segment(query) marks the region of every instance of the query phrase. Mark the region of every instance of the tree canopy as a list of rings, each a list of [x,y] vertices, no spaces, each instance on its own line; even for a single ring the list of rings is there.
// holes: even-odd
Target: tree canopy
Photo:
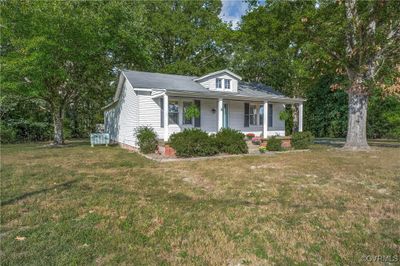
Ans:
[[[237,29],[233,29],[220,18],[222,4],[219,0],[172,1],[22,1],[10,0],[0,2],[1,14],[1,102],[2,132],[17,131],[10,135],[22,140],[28,137],[32,140],[53,139],[55,143],[61,144],[65,137],[83,137],[92,131],[97,123],[102,123],[102,106],[109,102],[114,92],[119,71],[125,69],[192,75],[200,75],[229,67],[247,80],[265,83],[290,96],[299,96],[307,98],[305,109],[305,128],[312,131],[316,136],[346,137],[353,146],[366,146],[365,137],[400,137],[399,97],[400,93],[399,32],[400,9],[396,1],[267,1],[263,6],[254,1],[248,1],[250,7]],[[287,109],[291,117],[296,118],[296,108]]]

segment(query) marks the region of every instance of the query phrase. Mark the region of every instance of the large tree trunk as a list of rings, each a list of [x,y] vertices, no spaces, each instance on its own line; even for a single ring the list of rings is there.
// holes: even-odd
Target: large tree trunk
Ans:
[[[366,133],[367,110],[368,104],[368,95],[364,93],[358,93],[352,90],[348,92],[349,98],[348,104],[349,108],[348,121],[348,125],[346,143],[344,147],[347,148],[356,150],[357,149],[368,149],[369,147],[367,142]]]
[[[55,110],[53,110],[53,114],[54,132],[54,142],[53,140],[54,145],[63,145],[64,143],[63,129],[64,111],[62,107],[58,107],[60,108],[55,108]]]

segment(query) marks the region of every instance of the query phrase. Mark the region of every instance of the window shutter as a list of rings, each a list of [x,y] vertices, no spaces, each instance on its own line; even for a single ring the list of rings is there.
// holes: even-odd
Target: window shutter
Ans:
[[[164,104],[162,96],[160,99],[160,125],[162,129],[164,126],[164,117],[163,113],[164,111],[164,106],[163,106]]]
[[[194,103],[195,105],[198,109],[200,113],[200,116],[196,118],[195,116],[194,120],[194,126],[197,127],[201,127],[201,107],[200,100],[194,100]]]
[[[249,103],[244,103],[244,127],[249,127]]]
[[[273,106],[272,104],[268,104],[268,127],[273,127]]]

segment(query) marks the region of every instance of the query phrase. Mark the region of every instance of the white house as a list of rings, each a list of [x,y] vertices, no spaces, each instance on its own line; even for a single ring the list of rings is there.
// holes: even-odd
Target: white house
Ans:
[[[228,70],[222,70],[199,77],[167,74],[132,71],[123,71],[120,76],[118,86],[112,103],[104,107],[105,131],[109,133],[111,140],[126,145],[136,147],[134,131],[138,126],[149,126],[155,129],[159,138],[167,141],[170,135],[186,128],[196,127],[210,133],[216,133],[219,129],[228,127],[239,130],[245,133],[251,133],[264,136],[285,135],[285,122],[279,119],[279,114],[284,108],[284,104],[299,104],[299,130],[302,131],[303,99],[287,97],[269,87],[262,84],[241,81],[241,77]],[[193,103],[200,109],[200,118],[185,119],[185,109]]]

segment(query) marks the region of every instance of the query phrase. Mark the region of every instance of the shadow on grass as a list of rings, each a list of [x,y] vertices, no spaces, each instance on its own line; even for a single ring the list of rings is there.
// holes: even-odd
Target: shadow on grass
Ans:
[[[71,187],[71,185],[79,181],[79,179],[74,179],[51,187],[25,193],[16,197],[3,201],[1,201],[0,206],[3,206],[12,204],[18,201],[37,194],[45,193],[51,190],[58,189],[56,188],[66,189]]]
[[[339,148],[344,146],[346,141],[346,139],[336,138],[338,139],[330,138],[316,138],[314,141],[315,144],[318,144],[330,146],[337,147]],[[371,146],[379,147],[383,147],[400,148],[400,142],[396,140],[376,140],[370,139],[372,140],[368,140],[368,144]]]

